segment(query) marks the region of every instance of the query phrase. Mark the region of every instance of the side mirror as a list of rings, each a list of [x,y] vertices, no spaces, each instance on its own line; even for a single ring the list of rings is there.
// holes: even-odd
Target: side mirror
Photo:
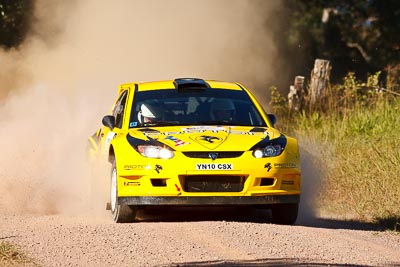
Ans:
[[[268,118],[274,128],[275,125],[277,120],[275,115],[273,114],[267,114]]]
[[[103,125],[111,129],[112,130],[115,126],[115,117],[111,115],[107,115],[103,117],[102,122]]]

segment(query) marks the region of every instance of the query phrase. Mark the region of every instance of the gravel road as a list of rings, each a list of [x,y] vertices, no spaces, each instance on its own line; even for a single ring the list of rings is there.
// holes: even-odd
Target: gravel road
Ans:
[[[117,224],[113,223],[108,212],[63,215],[59,214],[48,215],[36,214],[25,215],[8,213],[0,215],[0,238],[18,245],[42,266],[289,266],[400,266],[400,237],[399,233],[380,231],[366,224],[329,219],[320,219],[300,218],[295,226],[285,226],[268,223],[268,211],[250,211],[233,209],[207,208],[193,210],[172,208],[164,209],[159,208],[140,212],[140,222],[129,224]]]

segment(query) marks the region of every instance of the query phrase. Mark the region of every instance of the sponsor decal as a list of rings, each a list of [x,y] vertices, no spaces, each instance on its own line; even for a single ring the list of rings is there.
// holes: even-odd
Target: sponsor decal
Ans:
[[[253,135],[254,133],[242,131],[236,130],[227,130],[226,132],[230,134],[244,135],[248,134],[251,135],[249,134]]]
[[[272,168],[271,163],[266,163],[264,167],[265,169],[266,167],[267,171],[268,173],[271,169]]]
[[[284,180],[282,181],[282,185],[294,185],[294,181]]]
[[[124,169],[127,170],[147,170],[151,169],[151,165],[143,165],[137,164],[139,165],[134,164],[132,165],[124,165]]]
[[[143,134],[148,138],[154,139],[158,139],[158,138],[161,133],[157,132],[144,132]]]
[[[132,128],[130,127],[135,127],[139,124],[136,122],[130,122],[129,127]]]
[[[183,132],[188,133],[199,133],[207,131],[217,132],[222,131],[226,131],[226,128],[217,126],[192,126],[194,127],[189,127],[181,128]]]
[[[272,164],[268,162],[268,164],[267,162],[264,166],[265,169],[266,167],[268,173],[272,168],[281,169],[293,168],[297,168],[297,165],[294,163],[274,163],[272,166]]]
[[[124,186],[140,186],[140,182],[133,182],[129,181],[131,182],[124,182]]]
[[[294,163],[274,163],[274,168],[282,169],[287,168],[297,168],[297,165]]]
[[[197,163],[196,166],[196,170],[233,170],[233,164],[231,163]]]
[[[207,131],[209,131],[213,133],[225,132],[229,134],[240,135],[258,135],[267,136],[269,135],[268,131],[258,132],[249,131],[235,130],[231,130],[235,127],[234,126],[226,127],[228,128],[217,126],[196,126],[192,127],[182,128],[183,133],[203,133]]]
[[[167,135],[177,135],[183,133],[181,132],[175,131],[177,132],[165,132],[162,134]]]
[[[155,170],[157,173],[161,173],[159,172],[163,169],[161,165],[156,164],[155,166]]]
[[[188,142],[186,142],[179,139],[175,137],[171,136],[166,136],[168,137],[164,138],[164,140],[169,140],[174,142],[175,144],[175,146],[180,146],[185,145],[190,143]]]

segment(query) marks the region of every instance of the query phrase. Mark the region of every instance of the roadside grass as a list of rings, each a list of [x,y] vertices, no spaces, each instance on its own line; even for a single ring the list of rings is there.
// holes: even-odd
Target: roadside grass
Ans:
[[[327,149],[320,149],[322,158],[327,168],[326,179],[324,186],[324,194],[320,194],[320,206],[331,211],[344,211],[356,213],[361,219],[371,219],[400,216],[400,205],[398,205],[400,198],[400,181],[399,177],[400,171],[400,118],[398,114],[400,107],[400,101],[397,101],[383,109],[379,108],[372,110],[365,108],[356,109],[352,114],[345,119],[332,115],[320,119],[320,123],[307,127],[302,126],[303,122],[299,123],[298,135],[314,140]]]
[[[291,122],[285,130],[295,135],[301,140],[307,140],[308,145],[318,146],[318,160],[324,173],[316,199],[317,209],[326,213],[339,215],[343,214],[350,215],[360,220],[386,225],[395,231],[400,231],[400,114],[400,99],[385,93],[372,90],[368,84],[376,85],[379,77],[378,73],[368,78],[367,83],[357,82],[353,74],[349,74],[342,85],[331,86],[330,94],[325,99],[324,109],[306,110],[294,115],[281,114],[283,119],[288,118]]]
[[[8,242],[1,242],[0,240],[0,266],[37,266],[32,259],[31,259],[21,252],[20,249]]]

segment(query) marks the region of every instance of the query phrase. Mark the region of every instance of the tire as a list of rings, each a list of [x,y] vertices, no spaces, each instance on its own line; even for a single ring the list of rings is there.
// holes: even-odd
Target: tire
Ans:
[[[276,224],[289,225],[293,225],[296,221],[298,215],[298,211],[299,205],[298,203],[294,204],[281,204],[275,205],[271,208],[272,218],[272,222]]]
[[[111,211],[113,220],[117,223],[130,223],[135,221],[136,213],[136,207],[127,205],[119,204],[118,201],[118,195],[117,176],[118,178],[116,167],[115,160],[112,165],[111,174],[110,197]]]

